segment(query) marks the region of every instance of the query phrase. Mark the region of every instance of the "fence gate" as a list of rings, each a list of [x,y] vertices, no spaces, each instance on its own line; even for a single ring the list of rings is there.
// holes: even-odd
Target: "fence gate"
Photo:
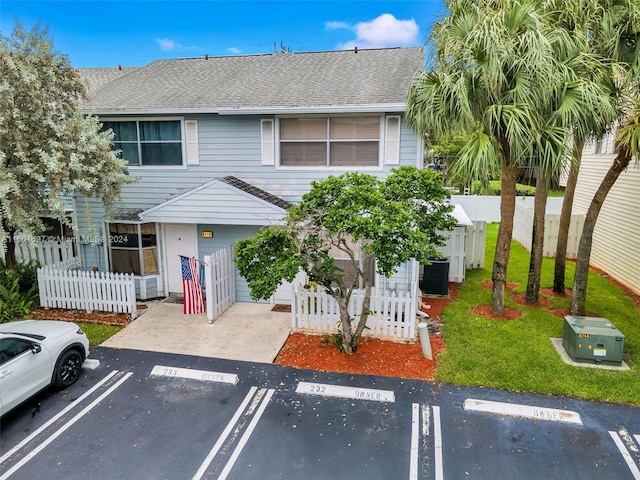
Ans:
[[[211,323],[216,319],[234,303],[236,298],[235,282],[236,274],[235,264],[233,260],[234,256],[234,245],[228,247],[217,251],[208,256],[204,256],[205,264],[206,310],[209,323]]]

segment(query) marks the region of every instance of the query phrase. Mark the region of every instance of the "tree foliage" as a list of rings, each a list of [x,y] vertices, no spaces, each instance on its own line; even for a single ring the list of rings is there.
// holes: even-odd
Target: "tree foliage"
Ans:
[[[615,124],[624,113],[623,104],[620,100],[624,95],[625,71],[637,64],[637,58],[633,60],[633,39],[636,34],[638,18],[637,2],[633,0],[549,0],[549,6],[558,27],[564,29],[570,36],[582,38],[584,51],[588,53],[585,58],[603,58],[606,68],[589,68],[592,62],[584,62],[583,76],[589,77],[610,94],[611,108],[600,109],[589,106],[573,117],[572,138],[572,154],[559,223],[559,230],[555,258],[553,291],[559,294],[565,294],[565,274],[567,243],[575,190],[584,147],[588,139],[600,139],[604,134],[613,129]]]
[[[566,145],[574,116],[585,109],[600,111],[611,107],[607,92],[589,76],[584,77],[582,65],[588,62],[595,71],[600,59],[585,53],[586,37],[568,35],[565,29],[557,28],[557,20],[547,2],[535,0],[452,0],[447,2],[450,14],[434,26],[430,39],[434,47],[433,67],[418,78],[410,91],[408,101],[408,119],[419,132],[437,138],[449,131],[461,131],[469,134],[469,141],[461,151],[454,170],[468,178],[485,181],[499,174],[501,181],[501,219],[492,274],[493,286],[491,310],[500,315],[504,309],[504,293],[513,225],[517,171],[534,163],[550,176],[557,175],[567,151]]]
[[[113,131],[101,132],[97,118],[83,114],[81,105],[86,99],[85,86],[77,70],[71,66],[68,57],[53,50],[53,42],[46,29],[37,25],[28,33],[17,23],[10,37],[0,35],[0,155],[0,241],[3,245],[8,266],[15,264],[13,237],[17,231],[28,237],[42,234],[44,227],[38,215],[53,217],[67,222],[63,197],[78,192],[87,197],[100,197],[108,210],[118,198],[121,185],[136,180],[127,175],[126,162],[118,157],[112,148]]]
[[[383,181],[372,175],[353,172],[313,182],[311,190],[303,196],[301,202],[289,209],[284,219],[284,226],[268,226],[254,237],[240,240],[237,245],[236,261],[240,274],[247,279],[253,299],[269,298],[284,279],[291,282],[300,269],[337,301],[340,311],[341,346],[346,353],[353,353],[366,326],[374,277],[371,273],[374,262],[377,273],[384,276],[391,276],[401,264],[413,258],[428,264],[428,258],[437,255],[437,246],[443,245],[444,239],[438,232],[453,228],[456,222],[449,213],[452,208],[446,201],[448,195],[439,173],[410,167],[400,167]],[[352,294],[357,288],[364,291],[363,307],[356,325],[347,311]],[[336,252],[340,252],[340,258],[348,258],[355,275],[348,277],[335,258]]]

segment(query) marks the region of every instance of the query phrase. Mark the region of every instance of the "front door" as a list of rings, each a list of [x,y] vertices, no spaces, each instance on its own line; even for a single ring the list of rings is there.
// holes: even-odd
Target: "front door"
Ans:
[[[180,255],[188,257],[198,257],[197,240],[197,226],[194,224],[164,224],[166,261],[167,274],[167,282],[169,293],[182,293],[182,279]]]

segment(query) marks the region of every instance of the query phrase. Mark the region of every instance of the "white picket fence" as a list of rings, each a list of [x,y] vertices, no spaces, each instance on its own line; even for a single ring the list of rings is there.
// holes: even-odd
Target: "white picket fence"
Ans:
[[[132,319],[137,317],[135,282],[132,274],[122,274],[106,272],[97,272],[63,269],[59,264],[39,268],[37,273],[40,299],[40,305],[44,308],[56,308],[85,310],[89,313],[96,311],[123,313],[129,313]]]
[[[46,240],[34,242],[21,241],[19,234],[16,238],[15,249],[16,258],[18,261],[25,262],[32,260],[36,260],[41,265],[52,265],[61,262],[70,262],[77,258],[74,248],[74,239],[56,240]]]
[[[208,256],[204,256],[205,266],[205,276],[206,308],[208,320],[210,324],[235,303],[236,298],[235,281],[236,275],[234,259],[234,248],[231,244],[229,247],[217,251]]]
[[[415,340],[417,299],[408,292],[398,293],[389,290],[383,291],[373,287],[371,295],[370,313],[364,335],[385,338]],[[337,331],[337,327],[340,320],[339,308],[335,299],[323,291],[311,291],[296,285],[293,288],[292,315],[292,330],[297,331],[332,334]],[[349,312],[354,321],[354,329],[359,319],[359,315],[361,311],[364,291],[358,290],[353,293],[349,306]],[[415,287],[410,291],[418,291]]]

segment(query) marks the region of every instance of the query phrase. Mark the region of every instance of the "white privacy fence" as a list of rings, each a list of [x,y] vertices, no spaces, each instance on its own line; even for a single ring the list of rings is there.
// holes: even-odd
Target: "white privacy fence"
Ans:
[[[515,210],[513,233],[513,239],[517,241],[531,252],[533,225],[533,208],[518,203]],[[557,205],[548,203],[545,215],[545,220],[543,250],[543,256],[555,258],[560,219],[560,210],[553,207]],[[571,218],[568,235],[566,259],[574,259],[577,257],[577,252],[584,221],[584,215],[573,214]]]
[[[236,276],[234,259],[234,248],[232,244],[228,247],[214,252],[209,256],[204,256],[205,266],[205,284],[207,317],[210,323],[220,316],[222,313],[232,306],[236,299],[235,280]]]
[[[133,320],[137,315],[135,284],[133,274],[123,274],[104,272],[96,272],[65,269],[63,265],[59,264],[39,268],[37,273],[40,299],[40,305],[44,308],[56,308],[85,310],[89,313],[96,311],[123,313],[129,313]]]
[[[378,337],[411,340],[415,339],[417,299],[409,293],[379,290],[374,287],[371,294],[370,314],[367,320],[367,328],[363,334]],[[330,334],[336,332],[340,317],[338,305],[334,298],[322,291],[312,291],[295,285],[293,289],[292,314],[292,330],[297,331],[304,331]],[[354,319],[354,328],[358,323],[364,296],[364,290],[358,290],[353,293],[349,306],[349,315]],[[415,284],[411,291],[417,291]]]

